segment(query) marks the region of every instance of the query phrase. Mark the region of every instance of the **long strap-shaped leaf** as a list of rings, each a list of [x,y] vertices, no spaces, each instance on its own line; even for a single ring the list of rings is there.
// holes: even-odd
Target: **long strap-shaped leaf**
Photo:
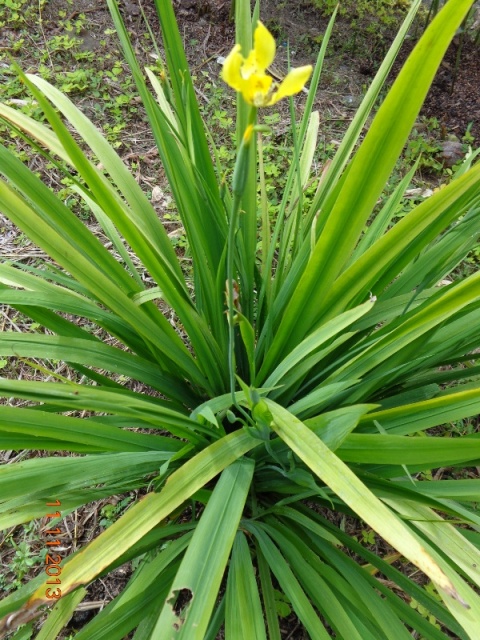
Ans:
[[[207,447],[172,474],[160,493],[151,493],[141,500],[83,550],[64,564],[62,574],[62,594],[66,594],[84,584],[88,584],[127,549],[163,520],[173,511],[227,467],[250,450],[260,444],[260,440],[256,439],[245,430],[240,430]],[[9,616],[0,621],[0,633],[24,623],[37,615],[40,606],[53,604],[44,594],[47,585],[43,584],[17,613]]]
[[[43,226],[44,233],[47,225],[53,232],[64,236],[64,251],[67,246],[69,250],[87,258],[100,274],[116,282],[118,289],[126,293],[137,292],[138,286],[100,242],[87,228],[38,177],[34,174],[16,157],[2,145],[0,145],[0,173],[4,175],[8,182],[31,203],[35,203],[35,209],[36,217]],[[10,208],[8,188],[1,181],[0,186],[0,206],[8,216]],[[20,205],[16,205],[11,214],[16,216],[10,219],[20,227],[18,216],[20,212],[16,214],[16,210]],[[47,248],[38,243],[47,252]],[[27,218],[24,224],[29,224]]]
[[[338,314],[348,303],[366,295],[370,291],[379,296],[384,288],[431,242],[455,220],[461,216],[480,194],[480,164],[424,202],[396,224],[356,261],[343,272],[326,295],[325,302],[322,306],[325,311],[324,318]],[[420,284],[417,276],[414,286],[410,290]]]
[[[18,308],[19,306],[28,307],[34,306],[54,311],[58,311],[91,320],[119,339],[127,346],[143,357],[151,357],[144,342],[133,332],[128,324],[84,295],[63,286],[47,281],[52,275],[48,270],[37,271],[37,276],[19,269],[2,263],[0,267],[0,281],[9,286],[4,288],[0,286],[0,303],[7,304]],[[49,328],[62,336],[62,331],[57,331],[46,323],[45,326]],[[89,334],[84,331],[78,334],[83,335],[87,340]],[[21,287],[18,289],[11,289],[7,287]],[[91,339],[95,339],[91,333]]]
[[[198,105],[195,96],[194,88],[184,50],[182,39],[170,0],[154,0],[160,20],[168,67],[170,72],[177,113],[182,124],[186,128],[188,124],[194,151],[193,155],[195,162],[202,170],[206,184],[216,199],[216,205],[221,206],[218,185]],[[109,0],[110,10],[113,3]]]
[[[421,0],[414,0],[403,24],[389,50],[351,124],[348,129],[334,158],[323,176],[318,192],[311,205],[310,210],[304,222],[304,228],[310,228],[315,216],[328,193],[335,187],[360,136],[369,114],[374,106],[417,11]],[[284,308],[288,303],[307,261],[310,250],[310,238],[307,237],[303,250],[303,260],[296,260],[296,268],[291,270],[286,279],[286,287],[281,287],[284,281],[282,273],[276,273],[273,286],[276,292],[280,290],[276,306],[277,317],[281,317]],[[275,321],[271,313],[263,330],[259,343],[262,352],[268,348],[269,333]],[[315,91],[318,84],[317,70],[319,73],[325,51],[321,50],[311,83],[311,91]],[[322,45],[328,41],[329,33],[333,27],[334,14],[325,32]],[[272,265],[276,244],[273,239],[269,256],[269,264]],[[278,225],[283,224],[282,208],[286,207],[282,203],[278,218]],[[308,115],[308,105],[314,96],[309,94],[304,115]],[[299,138],[300,142],[305,128],[305,117],[304,116]],[[275,240],[280,233],[280,228],[276,225],[274,235]],[[287,190],[293,176],[289,175],[286,186]],[[260,295],[260,302],[263,298],[263,289]]]
[[[210,498],[183,559],[179,570],[173,582],[170,593],[160,614],[152,636],[158,640],[203,640],[218,594],[221,583],[250,488],[254,467],[253,461],[246,459],[237,461],[224,470]]]
[[[82,451],[87,447],[92,451],[117,451],[121,452],[130,451],[139,451],[164,450],[164,443],[154,435],[142,434],[121,429],[106,424],[98,423],[93,420],[82,419],[29,409],[22,409],[4,406],[0,408],[0,436],[5,429],[8,434],[18,433],[22,435],[29,435],[42,438],[51,438],[64,443],[62,449],[76,451],[76,443],[82,445]],[[178,429],[179,435],[187,437],[191,434],[187,429]],[[172,432],[177,430],[172,426]],[[195,433],[191,439],[195,440]],[[32,441],[32,448],[36,447]]]
[[[319,559],[315,552],[311,550],[308,538],[304,535],[295,535],[293,527],[283,525],[270,516],[266,530],[280,547],[304,585],[314,603],[329,622],[341,639],[366,640],[355,626],[356,620],[369,621],[377,633],[389,640],[407,640],[411,638],[408,631],[401,625],[393,610],[369,586],[366,578],[361,570],[352,573],[348,582]]]
[[[159,602],[164,600],[179,564],[178,556],[183,553],[192,538],[190,532],[173,541],[157,555],[147,554],[124,590],[113,600],[88,624],[76,635],[76,640],[93,640],[118,639],[123,638],[143,620],[148,612],[156,613]]]
[[[27,84],[41,106],[52,127],[57,134],[75,168],[83,178],[91,190],[100,207],[111,216],[128,242],[143,261],[146,267],[164,290],[168,302],[176,309],[189,332],[202,357],[197,362],[197,366],[208,363],[209,376],[218,390],[223,390],[219,364],[221,353],[204,323],[202,318],[197,316],[192,306],[178,265],[174,270],[172,259],[168,259],[173,250],[167,251],[166,245],[169,241],[165,233],[158,232],[158,225],[152,225],[148,217],[138,213],[138,207],[134,208],[137,224],[132,224],[128,209],[126,212],[121,200],[103,175],[88,160],[46,99],[44,94],[61,107],[83,135],[88,134],[93,128],[86,118],[54,88],[39,80],[41,92],[27,76],[22,76],[23,81]],[[146,307],[151,315],[155,317],[163,333],[170,334],[169,339],[179,347],[183,347],[169,323],[152,303],[147,303]],[[102,157],[106,154],[107,165],[109,169],[120,161],[106,151],[100,135],[93,135],[95,151],[99,147]],[[193,245],[205,254],[210,245],[206,244],[205,239],[197,238]],[[121,179],[122,172],[114,171],[115,179]],[[132,195],[127,189],[127,195],[132,202]],[[188,184],[188,176],[185,176],[183,183]],[[211,282],[207,292],[214,288]]]
[[[275,258],[279,238],[284,241],[285,220],[287,213],[287,206],[292,197],[298,197],[295,182],[297,175],[296,163],[292,163],[287,175],[283,195],[272,236],[270,239],[270,227],[267,217],[267,213],[264,214],[265,219],[262,223],[262,248],[264,268],[264,276],[259,295],[259,317],[264,303],[270,309],[271,303],[272,285],[275,291],[280,288],[284,280],[281,266],[285,259],[289,260],[292,258],[291,254],[280,249],[277,258]],[[298,147],[303,150],[300,154],[301,165],[304,166],[304,158],[310,157],[309,150],[310,146],[316,145],[318,124],[319,123],[318,112],[312,112],[313,105],[319,84],[323,66],[324,59],[336,18],[337,10],[336,8],[330,19],[322,39],[322,44],[318,54],[311,80],[298,135]],[[268,341],[272,337],[268,335],[271,328],[272,314],[269,314],[262,331],[263,337],[268,336]],[[279,261],[273,282],[267,274],[271,274],[274,258]],[[265,189],[262,198],[262,205],[268,213],[268,204]],[[304,176],[306,182],[310,174],[312,159],[308,167],[308,176]],[[263,162],[261,157],[258,162]]]
[[[263,526],[253,521],[248,521],[244,526],[257,540],[262,553],[272,572],[276,577],[281,588],[288,598],[298,617],[312,638],[316,640],[326,640],[330,637],[301,585],[292,570],[289,564],[282,554],[265,531]]]
[[[417,116],[438,67],[451,39],[471,6],[473,0],[455,0],[448,3],[431,24],[411,54],[378,112],[364,141],[349,167],[333,206],[317,243],[298,283],[292,294],[272,344],[265,357],[267,367],[276,362],[286,348],[298,343],[324,310],[323,300],[348,259],[393,168]]]
[[[53,258],[90,290],[94,296],[133,327],[155,351],[162,353],[195,380],[201,385],[205,380],[187,349],[166,319],[158,313],[155,321],[137,305],[132,300],[115,282],[98,268],[93,259],[86,251],[78,251],[67,242],[66,232],[50,224],[48,234],[45,233],[45,222],[32,205],[18,195],[12,188],[0,180],[0,207],[10,219],[22,229]],[[36,187],[48,191],[40,181],[36,178]],[[71,214],[65,206],[67,213]]]
[[[40,334],[23,334],[11,332],[0,334],[0,354],[4,355],[22,357],[35,357],[61,360],[104,369],[125,375],[134,379],[138,379],[182,403],[187,400],[195,402],[195,395],[190,392],[188,387],[177,379],[165,375],[160,372],[154,363],[96,340],[63,337]]]
[[[401,274],[388,288],[381,298],[392,298],[414,290],[421,291],[434,286],[454,270],[477,245],[477,233],[480,228],[480,179],[478,187],[478,195],[474,204],[470,211],[447,230],[440,239],[431,243],[419,256],[417,260],[409,263]]]
[[[97,190],[92,184],[93,192],[99,203],[97,207],[110,217],[130,246],[141,260],[144,266],[158,284],[166,301],[176,312],[189,335],[200,362],[207,366],[211,377],[217,377],[217,384],[222,391],[221,376],[217,376],[219,369],[218,365],[222,361],[220,349],[213,338],[204,319],[196,310],[192,302],[171,243],[153,208],[121,160],[96,128],[67,97],[43,79],[28,75],[28,79],[62,112],[85,140],[116,184],[128,203],[128,208],[119,200],[113,186],[91,166],[87,172],[88,163],[84,169],[86,179],[97,174]],[[87,205],[91,202],[90,195],[84,194]]]
[[[49,618],[42,626],[40,631],[36,637],[36,640],[49,640],[58,637],[64,627],[69,621],[74,613],[77,606],[87,595],[87,590],[81,587],[77,592],[69,594],[58,602]]]
[[[302,527],[304,531],[311,531],[314,535],[309,538],[313,541],[316,552],[320,552],[326,562],[339,567],[339,559],[342,558],[342,564],[347,563],[354,572],[358,570],[357,562],[346,555],[339,549],[343,546],[356,554],[377,569],[409,596],[426,608],[437,620],[448,627],[460,640],[468,640],[466,635],[450,613],[434,597],[415,581],[411,579],[400,570],[394,567],[354,538],[343,531],[318,513],[301,505],[297,504],[295,509],[281,508],[281,515],[286,515],[294,523]],[[390,589],[377,582],[376,586],[383,594],[391,593]],[[443,632],[441,638],[445,640]],[[301,513],[300,519],[297,512]]]
[[[344,379],[360,378],[375,369],[372,378],[361,385],[359,391],[349,396],[353,402],[359,398],[368,390],[374,389],[379,383],[374,374],[390,372],[393,380],[395,368],[404,363],[406,358],[406,349],[414,345],[416,340],[424,336],[430,331],[434,331],[439,325],[453,316],[463,308],[478,301],[480,297],[480,273],[476,273],[463,281],[447,289],[433,300],[411,314],[407,314],[407,319],[401,324],[374,343],[336,372],[328,379],[332,382]]]
[[[201,431],[206,429],[180,413],[160,404],[148,400],[148,396],[123,389],[119,391],[72,383],[65,384],[17,380],[0,379],[0,396],[21,398],[55,407],[57,411],[62,411],[63,407],[84,409],[143,421],[160,429],[166,429],[175,435],[197,443],[201,441],[206,444],[195,432],[197,428]],[[139,437],[138,444],[140,448],[142,436],[147,447],[149,438],[153,439],[147,448],[158,449],[155,445],[156,436],[124,431],[123,442],[135,442],[135,438],[129,439],[132,435]],[[76,429],[82,432],[82,423],[86,432],[94,433],[94,427],[88,428],[89,420],[69,417],[65,419],[78,422]],[[98,425],[98,444],[102,445],[100,435],[103,427],[106,437],[112,427]],[[0,422],[5,419],[5,411],[13,411],[13,407],[0,408]],[[15,409],[18,418],[11,414],[10,420],[19,420],[25,409]],[[122,440],[116,426],[110,436]],[[57,436],[52,429],[51,437]],[[35,423],[32,415],[30,420]],[[53,415],[52,419],[60,417]]]
[[[306,224],[310,225],[315,215],[328,195],[332,191],[340,177],[355,146],[360,136],[369,114],[374,107],[376,102],[393,66],[394,62],[421,4],[421,0],[413,0],[408,13],[377,73],[351,123],[330,165],[312,202],[306,220]]]
[[[177,525],[171,524],[167,527],[156,527],[142,538],[138,543],[129,548],[127,552],[121,556],[105,570],[104,574],[117,568],[134,558],[138,558],[152,550],[157,549],[162,540],[171,539],[178,535],[183,536],[183,534],[190,531],[193,527],[189,524]],[[14,592],[11,593],[0,601],[0,619],[9,613],[18,610],[28,599],[33,594],[36,589],[44,580],[44,576],[40,573],[34,578]],[[81,548],[76,550],[73,555],[81,552]],[[43,515],[45,512],[45,503],[43,503]],[[70,511],[67,507],[66,512]]]
[[[467,608],[460,606],[460,602],[445,597],[444,593],[440,592],[447,606],[467,632],[472,640],[476,640],[480,626],[480,597],[455,571],[451,565],[458,566],[471,581],[478,586],[480,581],[480,552],[447,522],[443,521],[435,512],[428,508],[410,504],[397,500],[385,500],[404,517],[408,518],[425,535],[421,539],[430,554],[442,564],[445,570],[460,593],[463,600],[468,601],[469,607]],[[447,563],[441,556],[444,550],[448,550],[448,556]]]
[[[42,517],[45,513],[45,503],[52,496],[57,496],[66,512],[83,504],[133,488],[145,485],[144,476],[157,472],[159,466],[169,460],[177,451],[171,449],[171,443],[166,443],[165,452],[153,451],[146,452],[110,453],[64,458],[54,457],[28,460],[14,464],[3,465],[0,469],[0,530]],[[89,483],[100,488],[90,489],[85,486]]]
[[[319,350],[322,345],[331,342],[333,338],[372,309],[373,303],[369,301],[353,309],[349,310],[326,323],[310,334],[284,358],[266,380],[263,386],[272,387],[278,384],[287,373],[291,372],[297,364],[302,362],[313,353]],[[257,385],[262,383],[262,372],[261,370],[256,381]]]
[[[265,402],[272,415],[271,428],[280,436],[314,473],[326,483],[352,510],[388,542],[423,571],[447,597],[461,599],[451,582],[440,567],[426,551],[401,520],[378,499],[374,495],[342,461],[307,427],[287,410],[267,398]]]
[[[226,218],[203,129],[203,124],[199,115],[194,90],[170,0],[159,2],[157,8],[162,26],[171,81],[174,87],[175,107],[182,139],[175,138],[168,118],[170,114],[164,114],[148,90],[115,0],[108,0],[109,8],[122,44],[124,55],[130,67],[149,120],[164,168],[188,238],[195,265],[194,279],[196,298],[196,306],[206,317],[218,342],[226,339],[226,326],[224,314],[224,302],[221,291],[214,295],[216,277],[222,258],[227,232]],[[222,286],[225,278],[221,278]]]
[[[466,436],[461,438],[430,437],[422,438],[414,438],[405,436],[364,434],[349,434],[337,451],[337,455],[344,461],[366,464],[374,464],[411,465],[430,469],[460,464],[472,463],[480,459],[480,439]]]
[[[255,573],[246,536],[242,531],[238,531],[234,542],[227,585],[226,601],[225,634],[231,640],[243,640],[247,638],[251,640],[267,640],[263,615]]]
[[[379,432],[374,423],[378,423],[389,433],[400,435],[422,431],[438,425],[465,419],[480,413],[480,386],[473,389],[455,390],[432,399],[374,412],[360,418],[360,430]]]
[[[131,209],[131,225],[137,227],[142,233],[144,240],[148,238],[156,251],[157,258],[169,270],[171,279],[176,279],[177,286],[185,286],[179,264],[172,245],[159,218],[148,199],[125,164],[93,123],[75,106],[71,100],[43,78],[28,73],[27,78],[34,85],[52,102],[77,130],[122,194]],[[23,113],[17,121],[17,112],[10,109],[7,113],[10,121],[14,122],[28,133],[46,144],[49,149],[65,158],[71,165],[71,157],[63,148],[62,139],[37,123],[32,119],[27,120]]]

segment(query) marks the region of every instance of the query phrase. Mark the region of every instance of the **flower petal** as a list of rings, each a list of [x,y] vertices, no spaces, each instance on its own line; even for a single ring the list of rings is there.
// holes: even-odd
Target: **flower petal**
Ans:
[[[308,65],[298,68],[292,69],[287,75],[280,85],[277,91],[273,95],[269,102],[269,106],[274,104],[283,98],[289,96],[291,96],[301,91],[309,79],[312,72],[312,65]]]
[[[242,93],[243,98],[246,102],[257,107],[265,106],[269,103],[270,95],[270,89],[273,81],[272,77],[262,73],[263,74],[254,74],[247,80],[243,80]]]
[[[261,71],[265,71],[272,63],[275,57],[276,47],[275,41],[272,35],[264,25],[259,20],[254,33],[254,48],[258,70]]]
[[[241,67],[241,75],[243,79],[247,79],[258,71],[258,67],[256,55],[255,51],[251,50],[247,58],[243,60],[243,63]]]
[[[225,60],[223,66],[221,74],[222,79],[231,87],[240,92],[242,85],[241,68],[243,61],[242,55],[240,54],[241,46],[236,44]]]

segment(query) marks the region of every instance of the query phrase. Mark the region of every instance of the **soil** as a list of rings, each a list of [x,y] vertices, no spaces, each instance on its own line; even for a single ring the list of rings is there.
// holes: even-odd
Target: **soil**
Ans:
[[[452,44],[429,93],[422,112],[425,116],[437,118],[441,126],[443,138],[452,133],[460,139],[468,128],[478,145],[480,141],[480,46],[469,37],[462,42],[457,41]],[[329,127],[329,135],[333,136],[338,129],[338,137],[351,118],[361,99],[365,87],[373,76],[384,52],[385,42],[373,50],[345,51],[342,44],[349,34],[350,22],[340,19],[335,29],[330,52],[327,56],[324,77],[316,104],[322,114],[323,123]],[[234,43],[234,29],[229,17],[231,0],[173,0],[189,60],[193,69],[206,71],[213,78],[217,78],[220,69],[217,59],[226,54]],[[319,42],[328,22],[308,0],[290,0],[280,3],[275,0],[264,0],[262,4],[262,19],[275,33],[279,42],[276,70],[282,75],[287,69],[287,40],[290,43],[293,66],[315,62]],[[62,0],[51,0],[45,7],[43,15],[43,27],[46,39],[60,32],[54,19],[60,7],[73,16],[85,11],[89,22],[89,31],[81,34],[85,50],[95,51],[106,29],[113,26],[105,2],[98,0],[77,0],[73,6]],[[122,567],[112,574],[90,586],[87,598],[91,608],[82,607],[76,612],[69,629],[70,633],[87,622],[92,614],[121,591],[129,577],[130,567]],[[139,118],[138,131],[127,131],[122,151],[126,160],[133,154],[147,156],[152,151],[153,143]],[[142,15],[136,2],[125,0],[122,4],[122,13],[132,35],[136,49],[141,52],[145,50],[140,38],[143,32]],[[307,637],[294,615],[284,619],[282,626],[282,638],[300,640]],[[104,502],[95,507],[96,515],[90,522],[91,506],[87,507],[78,517],[86,522],[85,542],[98,533],[97,517]],[[152,0],[143,0],[143,7],[154,32],[158,32],[158,24]],[[401,59],[405,59],[411,45],[404,48]],[[456,67],[461,44],[460,64]],[[88,97],[84,99],[88,111]],[[200,99],[209,99],[200,93]]]
[[[422,112],[429,117],[436,117],[446,131],[460,137],[465,133],[468,127],[477,144],[480,142],[480,45],[468,39],[462,49],[459,40],[451,44],[428,95]],[[457,71],[456,66],[459,55],[460,63]]]
[[[467,33],[456,37],[449,48],[426,99],[421,115],[438,119],[445,135],[452,134],[462,138],[468,127],[477,144],[480,140],[480,43],[477,38],[480,25],[480,6],[477,17]],[[375,48],[342,53],[342,42],[349,38],[350,24],[348,19],[340,17],[336,22],[326,65],[327,85],[321,88],[319,99],[325,99],[325,94],[333,95],[342,109],[350,96],[354,97],[353,106],[357,106],[355,99],[375,73],[394,34],[394,29],[383,34],[382,47],[379,42]],[[309,0],[291,1],[280,3],[275,0],[264,0],[262,4],[262,19],[271,29],[281,35],[284,45],[289,41],[292,47],[292,63],[296,66],[311,63],[316,59],[312,44],[318,42],[328,23],[328,19],[322,16]],[[179,20],[190,37],[204,43],[205,53],[212,55],[227,48],[233,41],[233,28],[229,19],[230,2],[223,0],[174,0]],[[411,40],[404,45],[396,67],[397,71],[412,49],[415,40]],[[333,69],[335,76],[334,92],[328,79]],[[417,23],[411,32],[421,34],[422,28]]]
[[[463,38],[457,37],[449,48],[420,114],[438,119],[445,135],[452,134],[462,138],[468,127],[475,140],[480,142],[480,43],[476,42],[479,25]],[[382,40],[369,47],[345,51],[343,44],[350,36],[351,27],[349,19],[339,16],[335,26],[325,65],[324,78],[317,101],[319,106],[334,103],[340,111],[356,108],[366,85],[373,77],[394,34],[394,29],[382,32]],[[173,0],[177,16],[184,39],[187,56],[195,68],[206,65],[209,72],[218,71],[217,57],[225,55],[234,42],[234,28],[230,19],[230,0]],[[312,4],[311,0],[288,1],[280,3],[275,0],[262,0],[262,19],[281,40],[275,64],[286,66],[287,41],[291,47],[292,65],[297,66],[315,62],[319,41],[329,21]],[[91,12],[93,28],[88,34],[81,34],[86,49],[94,50],[105,25],[111,24],[107,8],[88,0],[80,0],[76,13],[87,10]],[[137,3],[126,0],[122,4],[122,13],[134,36],[142,31],[142,18]],[[158,27],[153,3],[144,1],[144,10],[153,28]],[[403,46],[396,68],[400,67],[414,45],[412,39]],[[58,5],[64,5],[66,0],[54,0],[50,4],[53,12]],[[418,24],[412,31],[421,34],[421,28]],[[286,70],[279,68],[280,74]]]

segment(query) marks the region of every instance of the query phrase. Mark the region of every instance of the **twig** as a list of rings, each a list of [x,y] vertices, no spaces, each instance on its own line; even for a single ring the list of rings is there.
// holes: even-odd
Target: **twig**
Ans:
[[[203,50],[205,55],[207,55],[206,52],[206,47],[210,37],[211,32],[211,28],[212,26],[210,22],[207,34],[204,39],[203,44]]]

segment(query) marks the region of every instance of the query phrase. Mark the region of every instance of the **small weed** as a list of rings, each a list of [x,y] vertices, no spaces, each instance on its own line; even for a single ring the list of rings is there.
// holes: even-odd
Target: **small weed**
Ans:
[[[373,530],[367,529],[362,529],[361,534],[362,538],[362,542],[367,545],[374,545],[375,543],[375,533]]]
[[[113,524],[119,517],[131,502],[134,499],[130,496],[128,496],[116,504],[107,503],[100,511],[102,517],[99,522],[100,526],[107,528]]]
[[[455,422],[451,424],[451,432],[456,435],[460,436],[464,436],[466,435],[470,436],[478,432],[479,428],[478,422],[477,418],[470,418]]]
[[[59,10],[58,14],[61,19],[58,25],[66,31],[71,33],[80,34],[84,28],[86,19],[85,13],[78,14],[74,20],[67,18],[66,20],[67,12],[64,10]]]
[[[285,594],[275,589],[274,592],[275,601],[275,605],[276,611],[279,617],[284,618],[288,617],[292,611],[290,603],[288,599]]]
[[[57,53],[61,54],[76,48],[80,44],[82,43],[82,38],[72,37],[68,35],[55,35],[46,42],[46,51],[44,52],[42,57],[46,60],[49,52],[50,55]]]
[[[38,533],[36,525],[32,522],[23,526],[21,532],[21,538],[14,536],[14,532],[6,536],[2,545],[3,549],[4,566],[5,568],[0,575],[0,588],[6,592],[18,589],[22,584],[23,580],[31,571],[34,566],[40,564],[44,561],[46,550],[42,549],[40,552],[34,549],[40,547],[40,537]]]
[[[35,3],[33,3],[29,0],[3,0],[2,7],[0,7],[0,28],[7,27],[11,29],[18,29],[26,26],[33,21],[36,21],[38,17],[38,10],[44,7],[47,1],[48,0],[39,0]]]
[[[410,606],[418,612],[422,617],[426,619],[437,629],[442,629],[436,618],[423,606],[414,599],[412,598],[410,602]],[[441,598],[438,593],[434,585],[430,581],[424,588],[433,598],[439,602],[441,602]],[[419,640],[425,640],[422,635]]]
[[[339,4],[339,15],[348,22],[348,35],[336,41],[336,48],[351,55],[379,58],[384,56],[391,38],[391,34],[395,32],[411,4],[410,0],[398,0],[394,3],[390,0],[345,0]],[[318,8],[324,16],[330,16],[338,4],[337,0],[311,0],[313,5]]]
[[[431,118],[421,117],[411,134],[405,150],[403,156],[406,166],[412,166],[417,159],[420,158],[419,167],[419,172],[425,174],[431,178],[439,178],[448,179],[452,174],[452,170],[442,161],[441,152],[445,137],[445,132],[436,118]],[[471,138],[468,128],[465,134],[465,141]]]

